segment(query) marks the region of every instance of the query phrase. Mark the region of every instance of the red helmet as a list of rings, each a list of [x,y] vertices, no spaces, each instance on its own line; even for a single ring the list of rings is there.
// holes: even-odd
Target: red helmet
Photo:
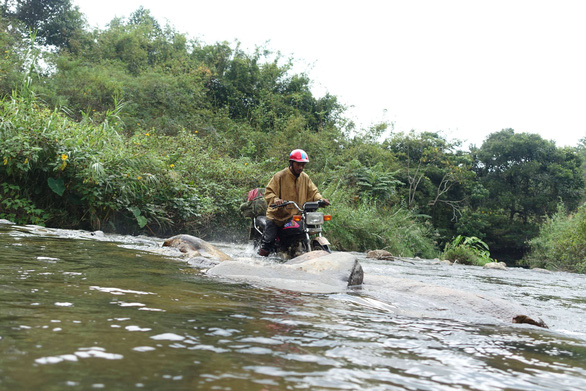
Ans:
[[[300,162],[307,163],[309,162],[309,158],[307,154],[304,150],[300,149],[295,149],[290,153],[289,160],[290,161]]]

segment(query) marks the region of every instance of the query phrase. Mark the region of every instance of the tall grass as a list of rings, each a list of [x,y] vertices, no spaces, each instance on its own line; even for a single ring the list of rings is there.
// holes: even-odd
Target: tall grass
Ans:
[[[561,270],[582,273],[586,273],[586,204],[583,204],[575,214],[567,214],[564,209],[563,205],[560,205],[556,214],[547,220],[541,227],[539,235],[530,241],[530,252],[523,261],[523,263],[532,267],[539,267],[554,270]]]
[[[172,169],[153,149],[145,149],[138,138],[129,139],[121,135],[116,124],[117,106],[101,123],[94,123],[89,116],[80,122],[72,121],[59,110],[48,110],[34,97],[14,93],[12,97],[3,101],[0,108],[0,145],[2,156],[0,175],[3,184],[0,205],[0,214],[17,222],[43,224],[55,226],[134,231],[144,228],[154,233],[168,230],[174,223],[174,216],[179,215],[194,217],[198,215],[199,203],[197,192],[172,174]]]
[[[348,195],[354,193],[338,183],[331,184],[323,190],[322,194],[330,199],[332,205],[328,211],[332,216],[332,221],[326,224],[324,230],[328,238],[336,249],[348,251],[361,251],[379,249],[384,249],[398,256],[412,257],[435,258],[438,254],[433,238],[434,234],[432,226],[424,216],[418,215],[414,212],[401,205],[387,206],[380,206],[367,198],[354,198]]]

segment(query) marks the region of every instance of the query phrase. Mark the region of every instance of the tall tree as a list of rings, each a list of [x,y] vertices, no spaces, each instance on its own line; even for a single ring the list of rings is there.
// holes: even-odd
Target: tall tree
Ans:
[[[507,211],[510,219],[520,218],[526,221],[533,217],[541,217],[555,213],[560,200],[564,202],[568,208],[575,209],[580,201],[584,185],[581,169],[582,159],[575,151],[567,148],[557,148],[554,142],[545,140],[540,135],[524,133],[516,134],[512,128],[491,134],[478,150],[473,151],[477,159],[475,169],[483,186],[490,191],[490,197],[486,200],[487,206],[503,208]]]
[[[426,132],[419,134],[412,132],[408,134],[399,133],[394,135],[385,142],[386,147],[405,163],[404,176],[408,191],[407,198],[409,208],[437,207],[441,205],[448,206],[455,213],[464,206],[465,194],[463,186],[475,177],[471,169],[471,162],[468,155],[458,149],[459,141],[448,141],[438,133]]]
[[[545,217],[554,215],[561,200],[569,210],[575,209],[580,202],[584,188],[584,181],[581,168],[582,160],[573,148],[557,148],[553,141],[545,140],[537,134],[515,133],[513,129],[506,129],[489,135],[480,148],[471,151],[475,159],[475,169],[479,182],[488,193],[485,197],[478,198],[474,205],[476,213],[470,216],[465,223],[468,227],[480,225],[486,234],[486,241],[494,252],[503,258],[520,259],[527,250],[527,242],[537,234],[539,226]]]
[[[41,44],[53,45],[59,48],[67,48],[71,38],[80,33],[85,24],[84,15],[79,11],[79,7],[72,5],[71,0],[5,0],[3,7],[3,12],[4,16],[14,18],[22,22],[27,30],[37,31],[37,36]],[[23,34],[28,35],[28,31],[23,31]]]

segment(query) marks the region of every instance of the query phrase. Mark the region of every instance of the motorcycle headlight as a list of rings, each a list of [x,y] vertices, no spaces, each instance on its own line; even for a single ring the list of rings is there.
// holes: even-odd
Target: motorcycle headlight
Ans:
[[[322,225],[324,222],[323,213],[317,212],[308,212],[306,216],[306,224],[311,225]]]

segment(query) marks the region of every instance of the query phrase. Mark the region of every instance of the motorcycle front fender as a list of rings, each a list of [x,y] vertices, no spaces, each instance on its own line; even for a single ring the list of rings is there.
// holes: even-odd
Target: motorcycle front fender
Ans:
[[[328,247],[330,244],[330,243],[327,238],[322,236],[319,236],[313,239],[313,240],[317,241],[320,245],[325,246],[327,245]]]

